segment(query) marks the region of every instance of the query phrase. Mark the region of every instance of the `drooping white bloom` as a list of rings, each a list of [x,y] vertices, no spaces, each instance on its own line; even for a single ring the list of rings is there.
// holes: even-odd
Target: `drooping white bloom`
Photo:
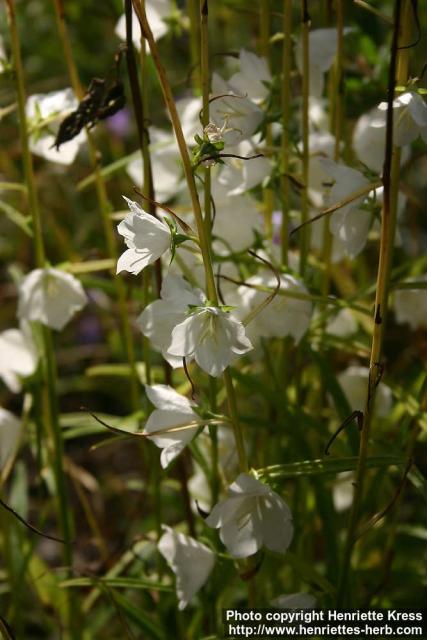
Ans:
[[[25,321],[38,321],[54,329],[60,330],[70,321],[72,317],[86,305],[87,298],[81,283],[73,275],[54,268],[44,268],[31,271],[22,281],[19,288],[18,317]]]
[[[21,329],[8,329],[0,334],[0,376],[12,392],[17,393],[22,389],[22,379],[31,376],[35,371],[37,367],[39,358],[36,347],[29,328],[24,322]]]
[[[312,305],[310,301],[291,297],[280,294],[280,290],[298,294],[309,294],[304,284],[289,274],[281,274],[280,279],[281,284],[279,292],[269,304],[249,323],[248,328],[251,334],[267,337],[283,337],[288,335],[293,337],[298,343],[309,327],[312,313]],[[237,293],[241,300],[242,310],[238,313],[246,315],[257,308],[270,294],[277,285],[277,278],[269,271],[261,271],[260,273],[249,278],[246,282],[248,286],[240,286]],[[270,292],[255,289],[257,287],[268,287]]]
[[[371,219],[369,212],[359,208],[365,198],[366,194],[356,198],[333,213],[330,218],[330,231],[342,244],[345,254],[354,258],[364,247],[367,240]],[[324,170],[334,182],[327,199],[327,204],[332,205],[350,198],[361,189],[369,185],[368,179],[360,172],[352,168],[332,161],[323,157],[319,162]]]
[[[240,70],[230,78],[229,83],[236,93],[243,95],[247,95],[250,99],[257,103],[263,102],[268,95],[269,91],[268,85],[272,82],[272,77],[265,59],[255,54],[241,48],[239,56]]]
[[[325,185],[331,182],[330,176],[327,172],[322,164],[322,160],[326,158],[332,159],[334,154],[335,146],[335,136],[327,132],[314,132],[309,135],[309,146],[310,152],[308,178],[308,193],[310,200],[314,206],[320,208],[325,206]],[[302,152],[302,143],[298,143],[298,147]]]
[[[74,138],[62,144],[58,150],[54,145],[56,132],[62,119],[77,107],[78,101],[71,87],[63,90],[51,92],[46,94],[35,94],[29,97],[26,104],[26,116],[31,133],[30,140],[30,148],[32,152],[50,161],[65,165],[71,164],[75,159],[81,145],[85,143],[85,132],[81,132]]]
[[[178,393],[171,386],[158,384],[151,386],[146,385],[145,390],[150,401],[156,408],[150,415],[145,425],[144,433],[149,435],[155,445],[162,449],[160,461],[163,468],[167,467],[189,443],[196,433],[200,424],[200,418],[192,409],[192,403],[184,396]],[[155,436],[155,432],[174,427],[187,426],[194,422],[198,423],[194,427],[162,434]]]
[[[274,552],[285,553],[292,539],[293,533],[292,516],[289,508],[283,499],[269,487],[248,474],[242,473],[229,488],[227,498],[216,505],[205,522],[212,528],[220,528],[220,538],[232,556],[236,558],[243,558],[253,555],[263,546]]]
[[[184,185],[179,153],[175,139],[167,133],[157,128],[153,127],[149,129],[150,143],[150,154],[152,169],[153,183],[156,200],[160,202],[166,202],[172,198],[176,197],[182,189]],[[141,187],[143,183],[144,171],[143,161],[139,152],[127,165],[127,172],[134,184]]]
[[[171,4],[170,0],[145,0],[145,8],[147,19],[155,40],[162,38],[168,32],[168,26],[164,19],[170,15],[171,11]],[[139,49],[141,48],[141,31],[138,19],[134,11],[132,11],[132,38],[135,46]],[[119,19],[116,25],[115,33],[121,40],[126,41],[126,18],[124,13]]]
[[[179,115],[184,136],[189,146],[195,145],[194,137],[200,130],[201,123],[200,116],[202,108],[202,99],[195,97],[185,97],[187,98],[182,98],[176,102],[176,107]]]
[[[330,68],[336,55],[338,42],[337,30],[330,28],[323,28],[310,31],[309,36],[309,92],[310,96],[321,98],[324,88],[324,75]],[[297,67],[300,73],[303,74],[303,51],[302,38],[300,37],[297,43],[295,52]],[[346,28],[343,33],[348,33],[350,29]]]
[[[166,223],[145,212],[137,203],[123,196],[128,204],[130,212],[125,219],[120,222],[117,228],[120,235],[122,235],[128,248],[120,257],[117,263],[117,273],[123,271],[127,271],[135,275],[139,274],[145,267],[154,262],[170,247],[171,237],[170,229]]]
[[[139,317],[138,322],[142,332],[150,341],[154,349],[160,351],[166,360],[174,367],[182,367],[182,359],[172,355],[168,350],[170,344],[172,331],[174,327],[186,318],[189,305],[196,306],[203,305],[206,299],[202,291],[191,287],[181,276],[168,273],[162,282],[161,298],[148,305]]]
[[[280,595],[270,602],[273,607],[283,609],[310,609],[315,607],[316,603],[316,598],[310,594],[303,592],[298,593],[290,594],[284,594]]]
[[[367,367],[357,366],[352,365],[342,372],[337,377],[338,381],[345,395],[352,410],[364,411],[366,399],[369,370]],[[376,390],[376,394],[374,411],[379,417],[386,417],[389,413],[392,406],[392,393],[390,388],[381,381]]]
[[[237,196],[230,196],[228,192],[228,188],[221,184],[217,180],[212,180],[212,197],[215,203],[215,218],[213,228],[213,235],[219,239],[216,245],[216,251],[223,255],[244,250],[251,246],[255,239],[254,230],[261,230],[261,216],[257,206],[256,200],[248,194],[242,193]]]
[[[328,323],[326,329],[327,333],[340,337],[345,337],[349,336],[353,334],[357,331],[357,323],[350,309],[344,308],[339,311]]]
[[[420,289],[396,289],[394,296],[394,310],[397,324],[403,324],[408,323],[413,331],[427,324],[427,289]],[[427,274],[424,274],[415,280],[427,281]],[[411,280],[407,280],[409,283]]]
[[[332,496],[335,509],[338,513],[344,511],[350,507],[353,501],[354,489],[354,471],[347,471],[338,474],[333,485]]]
[[[213,99],[210,104],[210,118],[220,129],[226,122],[226,128],[224,132],[224,140],[227,145],[235,145],[244,140],[250,138],[254,134],[262,119],[263,113],[257,105],[243,95],[234,91],[232,87],[214,72],[212,80]]]
[[[199,366],[211,376],[218,377],[230,365],[237,355],[242,355],[254,348],[245,333],[245,328],[230,312],[226,312],[219,307],[205,306],[192,311],[188,317],[174,327],[167,351],[171,354],[182,358],[187,357],[194,358]]]
[[[359,160],[369,168],[379,174],[382,174],[385,152],[386,120],[386,111],[378,106],[361,116],[358,120],[354,129],[352,139],[352,146]],[[403,147],[401,155],[401,162],[404,163],[407,159],[409,155],[409,148]]]
[[[0,470],[2,470],[10,458],[15,455],[18,445],[22,430],[22,422],[10,412],[1,407],[0,408]]]
[[[239,195],[263,182],[266,177],[270,175],[272,168],[270,160],[263,156],[246,160],[239,158],[231,158],[227,159],[226,163],[222,168],[219,176],[218,181],[227,191],[229,196]],[[249,157],[255,155],[256,151],[253,144],[250,141],[246,140],[240,143],[237,147],[228,149],[228,152],[244,157]]]
[[[158,544],[158,549],[176,576],[176,589],[179,602],[178,608],[181,610],[185,609],[194,596],[206,582],[215,564],[215,554],[205,545],[197,541],[191,537],[175,531],[171,528],[163,525],[164,533]]]
[[[427,105],[421,96],[416,91],[409,91],[399,96],[393,103],[394,115],[394,137],[393,141],[395,145],[400,146],[408,145],[419,136],[427,143]],[[388,103],[384,102],[379,105],[379,110],[386,112]]]

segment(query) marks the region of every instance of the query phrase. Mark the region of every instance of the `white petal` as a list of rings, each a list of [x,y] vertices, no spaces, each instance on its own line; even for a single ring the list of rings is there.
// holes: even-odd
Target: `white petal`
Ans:
[[[278,553],[285,553],[291,542],[293,535],[292,515],[289,508],[282,498],[271,490],[269,497],[261,499],[260,503],[263,543],[269,549]]]
[[[206,546],[198,542],[194,539],[181,533],[177,533],[168,527],[164,527],[166,530],[158,544],[158,549],[176,575],[176,582],[177,594],[179,601],[179,610],[184,609],[207,580],[213,568],[215,561],[215,554]]]
[[[170,354],[183,357],[193,354],[198,343],[201,330],[203,327],[203,320],[199,314],[195,313],[186,318],[186,319],[174,327],[171,337],[171,340],[167,350]]]
[[[235,558],[243,558],[248,557],[256,553],[261,547],[263,542],[261,517],[257,507],[256,499],[248,498],[241,502],[239,508],[235,513],[234,517],[228,520],[220,529],[220,537],[230,554]]]
[[[72,275],[54,268],[35,269],[24,278],[20,285],[19,292],[18,315],[20,319],[28,321],[38,321],[60,331],[74,315],[87,304],[87,297],[80,282]]]
[[[16,393],[20,391],[21,387],[20,377],[24,378],[33,374],[37,368],[38,360],[37,350],[30,333],[16,329],[10,329],[0,333],[0,375],[11,390]]]
[[[179,411],[194,414],[191,408],[192,404],[186,397],[180,394],[168,385],[157,384],[159,385],[145,385],[146,393],[151,403],[159,409],[171,411]]]
[[[150,437],[156,446],[163,449],[161,456],[161,463],[163,468],[166,468],[172,460],[176,458],[183,449],[190,443],[192,439],[197,433],[198,427],[194,427]],[[149,417],[144,428],[144,433],[148,434],[165,429],[180,426],[185,426],[197,419],[197,417],[194,413],[168,411],[156,409]]]

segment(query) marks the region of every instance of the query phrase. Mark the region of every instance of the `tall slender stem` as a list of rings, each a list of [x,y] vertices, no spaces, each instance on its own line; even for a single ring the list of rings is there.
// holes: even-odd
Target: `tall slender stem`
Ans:
[[[291,69],[292,47],[291,33],[292,31],[292,0],[283,0],[283,26],[284,38],[282,54],[282,93],[281,97],[282,105],[282,137],[281,142],[282,148],[281,161],[282,159],[281,174],[281,192],[282,212],[281,235],[281,259],[284,266],[288,265],[289,234],[290,186],[288,177],[290,160],[290,138],[289,134],[290,128],[291,106]]]
[[[343,114],[343,103],[344,99],[343,88],[343,65],[344,23],[343,0],[336,0],[337,54],[331,73],[331,77],[329,102],[331,113],[331,132],[335,135],[334,152],[334,158],[335,162],[339,162],[342,136]],[[327,296],[329,292],[331,275],[331,258],[333,239],[330,229],[330,220],[327,216],[323,223],[323,231],[322,254],[324,268],[321,287],[322,296]]]
[[[202,124],[205,128],[210,122],[209,105],[210,83],[209,50],[209,32],[208,28],[209,20],[209,11],[208,0],[200,0],[200,34],[201,40],[200,44],[201,66],[202,112]],[[219,488],[218,449],[218,437],[217,428],[214,426],[209,428],[212,450],[212,464],[211,485],[212,503],[215,504],[217,500]],[[211,245],[212,237],[212,214],[211,199],[212,195],[211,188],[211,169],[208,165],[204,170],[204,214],[205,226],[209,242]],[[212,412],[216,411],[217,382],[215,378],[210,376],[209,380],[210,402],[210,407]]]
[[[56,492],[56,505],[61,533],[65,542],[63,555],[68,575],[70,575],[73,560],[71,542],[73,525],[63,465],[63,444],[61,428],[59,424],[56,382],[56,368],[51,333],[49,328],[45,326],[40,326],[43,349],[42,360],[42,406],[44,422],[47,432],[48,450],[49,458],[55,480]],[[6,0],[7,11],[15,73],[23,164],[28,196],[28,202],[33,224],[33,238],[35,254],[35,260],[37,268],[45,268],[45,252],[40,211],[29,144],[29,139],[25,108],[26,99],[24,74],[16,16],[14,0]],[[70,630],[72,637],[76,638],[76,618],[70,609],[69,616]],[[74,600],[70,598],[70,608]]]
[[[134,411],[139,410],[139,383],[136,365],[136,358],[131,327],[129,319],[125,284],[118,275],[115,279],[115,287],[120,318],[124,347],[130,370],[130,380],[131,404]],[[100,157],[90,132],[86,130],[90,158],[95,176],[95,183],[101,217],[108,254],[116,264],[118,254],[113,224],[110,215],[111,211],[107,193],[100,166]],[[81,100],[84,94],[77,69],[74,61],[71,44],[65,19],[63,0],[54,0],[56,18],[58,31],[61,40],[70,81],[76,96]]]
[[[342,606],[348,599],[347,589],[352,553],[357,536],[360,507],[364,492],[366,465],[376,391],[382,372],[381,360],[387,310],[390,275],[396,224],[396,213],[397,187],[400,164],[400,154],[397,148],[393,146],[393,104],[396,84],[405,84],[407,73],[407,51],[398,49],[399,41],[406,44],[406,36],[409,30],[408,7],[410,0],[396,0],[395,5],[393,34],[391,48],[388,87],[386,129],[386,141],[383,180],[384,191],[382,212],[379,257],[374,313],[374,326],[371,349],[368,384],[361,437],[353,500],[349,520],[343,560],[338,588],[337,605]]]
[[[203,259],[208,297],[214,306],[218,306],[219,302],[213,271],[209,238],[206,229],[187,146],[171,89],[157,46],[146,17],[145,11],[139,0],[131,0],[139,20],[142,33],[148,43],[151,53],[153,62],[156,68],[163,95],[169,114],[179,149],[182,161],[187,184],[191,199],[193,212],[196,223],[199,243]],[[248,466],[243,445],[243,438],[239,421],[235,395],[230,372],[228,368],[224,373],[224,380],[233,423],[237,449],[242,470],[247,470]]]
[[[268,65],[270,61],[270,0],[261,0],[260,5],[260,49],[261,55],[265,58]],[[267,235],[271,235],[273,230],[272,221],[274,206],[274,191],[268,186],[263,189],[264,209],[264,215],[266,231]],[[266,125],[265,141],[267,148],[273,147],[273,141],[271,124]]]
[[[306,223],[308,219],[308,188],[309,166],[309,82],[310,78],[309,61],[309,38],[310,18],[308,10],[308,0],[302,0],[302,22],[301,29],[303,66],[302,79],[302,141],[303,145],[302,158],[302,169],[303,187],[301,197],[301,220],[302,224]],[[300,234],[300,274],[304,276],[307,262],[310,233],[310,229],[309,225],[305,225],[301,230]]]

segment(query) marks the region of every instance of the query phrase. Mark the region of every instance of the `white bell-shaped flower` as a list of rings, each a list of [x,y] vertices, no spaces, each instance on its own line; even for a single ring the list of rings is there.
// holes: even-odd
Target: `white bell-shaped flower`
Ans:
[[[243,558],[253,555],[263,546],[276,553],[285,553],[290,544],[293,534],[293,528],[291,511],[283,499],[269,487],[248,474],[242,473],[229,488],[227,498],[216,505],[206,520],[207,525],[213,528],[220,528],[220,538],[232,556],[236,558]]]
[[[174,327],[186,318],[189,305],[196,306],[203,305],[206,299],[202,291],[191,287],[181,276],[170,273],[163,280],[161,291],[161,298],[148,305],[139,317],[138,322],[142,332],[150,341],[154,349],[159,350],[173,368],[183,366],[182,357],[173,356],[168,350],[170,344],[172,331]]]
[[[272,82],[272,77],[265,59],[255,54],[244,49],[240,49],[239,62],[240,70],[230,78],[229,83],[236,93],[247,96],[256,103],[261,103],[267,98],[269,91],[268,85]]]
[[[206,582],[215,564],[215,554],[205,545],[197,541],[191,537],[175,531],[170,527],[162,525],[165,532],[159,541],[158,546],[159,551],[165,559],[176,576],[176,589],[179,602],[178,608],[181,610],[185,609],[195,595],[202,587]]]
[[[281,295],[280,290],[298,294],[308,294],[306,287],[298,279],[288,274],[281,274],[280,279],[280,288],[279,292],[267,306],[249,323],[248,329],[252,337],[252,332],[256,335],[266,337],[279,337],[292,336],[295,342],[299,342],[308,329],[312,313],[312,305],[310,301]],[[260,273],[247,279],[246,284],[251,286],[240,286],[236,295],[240,297],[242,308],[246,315],[257,308],[271,293],[277,285],[277,280],[274,274],[269,271],[261,271]],[[270,292],[256,289],[256,287],[268,287]]]
[[[153,127],[149,129],[150,141],[150,154],[154,189],[156,200],[160,202],[165,202],[177,196],[182,189],[184,185],[179,153],[176,142],[172,136],[162,130]],[[133,183],[142,188],[144,175],[144,167],[140,152],[127,164],[127,172]]]
[[[355,479],[353,471],[348,471],[337,474],[332,489],[332,496],[335,509],[339,513],[349,509],[353,501],[354,491],[354,481]]]
[[[167,21],[163,20],[171,14],[171,4],[170,0],[145,0],[145,8],[147,19],[155,40],[159,40],[167,33],[168,29]],[[132,37],[134,45],[139,49],[141,48],[141,31],[138,18],[132,9]],[[126,41],[126,18],[124,13],[119,19],[116,25],[115,33],[121,40]]]
[[[337,52],[338,40],[337,30],[332,28],[323,28],[310,31],[309,36],[309,95],[319,98],[322,96],[324,86],[324,75],[331,67]],[[297,67],[300,73],[303,74],[303,49],[302,38],[300,37],[296,46],[295,52]],[[348,33],[350,29],[346,28],[343,33]]]
[[[414,330],[427,325],[427,289],[418,288],[420,289],[396,289],[394,296],[394,310],[397,324],[403,324],[407,323]],[[427,274],[424,274],[420,277],[415,280],[427,281]],[[411,282],[410,279],[405,282]]]
[[[178,393],[171,386],[158,384],[151,386],[146,385],[145,390],[150,401],[156,408],[150,415],[144,427],[144,433],[148,435],[155,445],[162,449],[160,461],[163,468],[168,466],[190,442],[195,435],[200,425],[200,418],[192,409],[193,404],[184,396]],[[178,427],[186,427],[179,431],[173,431],[156,435],[155,432]],[[193,423],[197,424],[192,428],[187,427]]]
[[[123,196],[128,204],[130,212],[125,219],[120,222],[117,228],[120,235],[122,235],[128,248],[119,258],[117,264],[117,273],[127,271],[135,275],[139,274],[145,267],[154,262],[170,247],[171,237],[170,229],[166,223],[145,212],[137,203]]]
[[[352,145],[358,159],[370,169],[381,175],[383,169],[385,153],[386,125],[386,111],[379,105],[361,116],[356,123],[353,133],[352,140]],[[403,146],[401,154],[401,163],[406,162],[410,152],[409,148]],[[394,120],[396,127],[396,116]]]
[[[22,379],[33,375],[37,367],[39,359],[38,352],[29,327],[24,322],[21,329],[9,329],[0,333],[0,376],[12,392],[17,393],[22,389]]]
[[[242,193],[238,196],[230,196],[227,187],[221,184],[216,180],[212,180],[212,196],[215,203],[215,211],[216,213],[213,228],[213,235],[218,238],[215,248],[217,252],[224,255],[233,252],[243,251],[252,245],[255,239],[254,230],[261,231],[261,216],[257,206],[257,202],[251,195]]]
[[[327,333],[339,337],[344,338],[353,334],[357,331],[358,326],[355,317],[349,308],[343,308],[332,318],[328,322],[326,328]]]
[[[86,137],[84,131],[80,132],[76,137],[62,144],[58,150],[54,145],[56,133],[62,120],[78,106],[78,101],[72,89],[68,88],[63,90],[51,92],[46,94],[34,94],[27,99],[26,108],[26,115],[30,131],[30,148],[33,153],[42,157],[49,161],[69,166],[74,161],[81,146],[85,143]]]
[[[231,158],[226,160],[226,164],[222,167],[218,181],[227,191],[228,196],[233,196],[240,195],[261,183],[271,173],[272,167],[270,160],[265,157],[251,158],[253,159],[244,160],[240,158]],[[245,140],[240,143],[237,147],[229,149],[228,152],[244,157],[249,157],[255,155],[256,151],[251,141]]]
[[[354,199],[348,204],[335,211],[330,218],[330,229],[332,233],[342,246],[345,254],[353,258],[365,247],[369,231],[371,219],[369,212],[359,208],[367,195],[363,195]],[[345,165],[339,164],[327,158],[323,158],[318,161],[334,183],[327,197],[327,205],[333,205],[352,197],[358,190],[369,185],[369,180],[359,171]]]
[[[199,366],[211,376],[218,377],[230,365],[237,355],[242,355],[254,348],[245,333],[245,327],[230,312],[226,312],[219,307],[207,306],[197,308],[173,329],[170,343],[167,350],[171,355],[194,358]]]
[[[27,275],[20,284],[19,290],[18,317],[24,321],[37,321],[54,329],[60,330],[70,321],[73,316],[87,304],[87,298],[81,283],[73,275],[54,268],[35,269]]]
[[[235,145],[244,140],[252,137],[262,120],[263,113],[257,105],[243,95],[234,91],[232,87],[215,73],[213,73],[212,84],[213,98],[210,104],[210,118],[212,122],[221,128],[226,124],[226,128],[223,135],[226,145]]]
[[[369,370],[367,367],[357,366],[352,365],[342,372],[337,377],[338,381],[347,399],[352,411],[364,411],[366,401]],[[376,390],[376,394],[374,412],[381,417],[385,417],[390,413],[392,406],[392,393],[390,388],[381,381]]]
[[[401,95],[393,101],[394,117],[394,144],[398,146],[408,145],[419,136],[427,143],[427,105],[421,96],[416,91],[410,91]],[[388,103],[384,102],[379,105],[379,110],[386,112]]]
[[[10,412],[1,407],[0,408],[0,471],[4,468],[8,461],[15,455],[22,431],[23,423]]]
[[[335,147],[335,136],[328,132],[316,132],[309,134],[309,146],[310,152],[308,178],[308,193],[310,200],[314,206],[320,208],[325,206],[325,184],[331,181],[329,175],[321,164],[324,158],[333,158]],[[298,143],[298,147],[302,152],[302,143]]]

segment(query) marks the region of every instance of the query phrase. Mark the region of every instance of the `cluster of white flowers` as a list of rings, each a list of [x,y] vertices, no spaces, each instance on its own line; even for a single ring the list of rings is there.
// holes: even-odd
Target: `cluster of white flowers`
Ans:
[[[176,102],[185,138],[192,154],[194,170],[210,167],[212,210],[209,256],[202,254],[202,243],[187,224],[191,206],[185,194],[185,184],[178,146],[170,131],[149,127],[151,170],[156,201],[164,203],[177,199],[180,216],[158,206],[156,216],[144,210],[143,206],[123,195],[129,210],[116,228],[126,247],[116,262],[116,274],[138,274],[157,261],[163,269],[160,297],[146,304],[135,323],[152,347],[174,369],[191,367],[217,379],[231,367],[242,368],[266,341],[289,337],[297,346],[311,330],[314,307],[310,281],[304,281],[294,268],[300,259],[291,253],[285,267],[277,258],[278,248],[267,227],[260,194],[282,177],[273,155],[283,129],[269,120],[270,99],[274,80],[266,60],[243,48],[227,80],[213,72],[208,125],[201,127],[202,99],[185,97]],[[223,493],[213,507],[204,469],[195,462],[188,488],[199,509],[209,511],[202,525],[216,530],[229,558],[240,561],[258,553],[264,547],[272,553],[285,554],[293,538],[292,514],[285,500],[268,485],[256,471],[240,472],[230,424],[224,416],[214,418],[194,401],[165,384],[145,384],[145,393],[153,407],[141,433],[159,449],[161,467],[166,470],[186,448],[206,448],[207,424],[216,426]],[[384,197],[371,175],[381,176],[384,160],[387,103],[382,102],[356,120],[348,157],[356,159],[353,167],[339,160],[324,103],[325,77],[336,58],[338,40],[337,29],[316,29],[309,33],[309,159],[307,189],[311,219],[330,207],[331,262],[357,257],[365,248],[371,230],[375,230],[375,206]],[[0,332],[0,377],[11,393],[20,393],[37,373],[41,356],[36,338],[38,323],[60,332],[88,302],[80,280],[60,269],[48,266],[32,270],[20,281],[17,314],[20,326]],[[57,149],[53,143],[61,120],[79,105],[72,89],[29,96],[26,107],[31,152],[53,163],[72,164],[85,140],[84,131]],[[208,580],[217,560],[218,550],[164,524],[158,549],[175,575],[179,609],[184,609]],[[404,163],[409,156],[411,143],[420,138],[427,143],[427,104],[412,85],[394,100],[394,142]],[[396,321],[415,330],[427,322],[427,296],[422,288],[412,289],[408,288],[395,289],[393,301]],[[369,368],[353,364],[338,374],[337,380],[351,410],[364,410]],[[0,471],[10,464],[16,454],[22,432],[22,420],[0,407]],[[146,0],[145,9],[155,40],[163,38],[180,15],[172,0]],[[338,338],[353,336],[360,328],[353,311],[343,309],[324,324],[325,336]],[[288,608],[311,608],[317,600],[307,593],[282,594],[272,601],[273,606]],[[375,412],[384,419],[392,409],[392,390],[381,381],[376,389]],[[136,185],[143,186],[144,165],[139,153],[132,154],[126,167],[127,174]],[[212,260],[219,301],[210,299],[205,287],[205,260]],[[343,477],[344,492],[334,489],[335,508],[342,511],[350,505],[348,475]],[[324,243],[323,225],[312,220],[311,246],[318,254]],[[300,172],[303,143],[296,141],[290,150],[291,169]],[[297,70],[303,73],[303,44],[300,37],[294,50]],[[142,43],[138,18],[133,14],[133,40],[138,48]],[[123,14],[116,25],[116,36],[126,41],[126,20]],[[0,40],[0,74],[7,58]],[[400,193],[398,206],[400,216],[406,206],[406,197]],[[256,259],[238,260],[251,249],[257,251]],[[272,144],[266,144],[265,127],[271,135]],[[215,151],[212,156],[201,152],[200,147]],[[292,224],[300,221],[292,211]]]

